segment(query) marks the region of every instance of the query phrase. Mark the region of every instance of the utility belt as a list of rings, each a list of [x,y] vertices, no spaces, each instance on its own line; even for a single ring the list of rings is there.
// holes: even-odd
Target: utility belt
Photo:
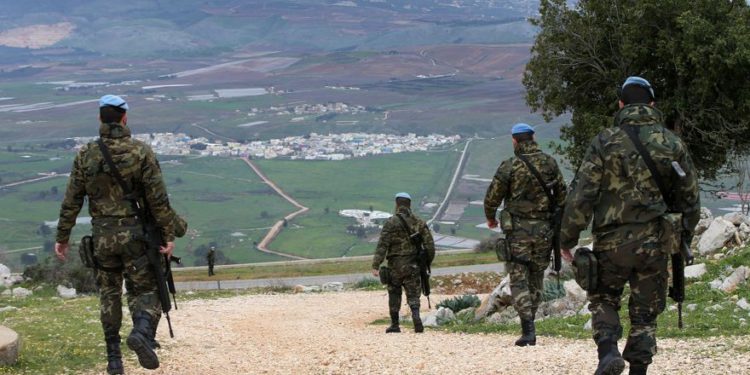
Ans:
[[[499,225],[504,234],[504,238],[499,238],[495,244],[495,250],[498,261],[511,262],[527,266],[532,262],[528,259],[523,259],[513,255],[511,244],[515,235],[530,236],[548,239],[551,234],[549,221],[540,219],[530,219],[515,217],[506,210],[500,212]]]
[[[86,268],[90,268],[107,272],[118,273],[123,271],[123,267],[105,267],[101,266],[95,256],[94,251],[95,246],[94,245],[93,237],[89,235],[82,237],[79,247],[79,255],[81,259],[82,263]]]
[[[106,227],[129,226],[136,226],[141,225],[141,221],[135,216],[106,216],[102,217],[92,218],[92,225],[95,226]]]

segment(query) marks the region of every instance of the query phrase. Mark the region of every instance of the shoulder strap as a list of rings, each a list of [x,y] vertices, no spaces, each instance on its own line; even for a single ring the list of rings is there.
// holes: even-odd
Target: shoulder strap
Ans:
[[[100,137],[97,141],[100,150],[105,161],[108,165],[115,179],[118,183],[122,189],[124,194],[124,198],[130,201],[136,211],[138,216],[141,217],[143,216],[143,211],[140,205],[130,189],[124,180],[122,176],[114,163],[108,148]]]
[[[530,162],[523,154],[519,153],[516,156],[524,163],[534,176],[537,180],[548,198],[550,203],[550,207],[549,209],[551,212],[554,208],[556,201],[552,192],[548,189],[547,185],[543,179],[543,178],[537,169]]]
[[[408,224],[404,218],[403,217],[403,216],[397,213],[396,216],[398,217],[403,228],[407,233],[410,237],[414,234],[413,230],[412,232]]]
[[[663,179],[656,166],[650,154],[641,141],[638,134],[638,130],[635,126],[622,125],[620,128],[627,134],[649,170],[666,204],[671,207],[671,203],[669,191],[666,186]]]

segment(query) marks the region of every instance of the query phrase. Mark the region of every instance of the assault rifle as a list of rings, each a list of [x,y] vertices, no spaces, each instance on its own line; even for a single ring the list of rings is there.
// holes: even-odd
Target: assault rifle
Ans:
[[[685,266],[693,264],[694,258],[690,249],[690,239],[688,235],[683,234],[680,243],[680,251],[671,255],[672,269],[673,285],[669,287],[668,296],[678,303],[678,328],[683,329],[682,308],[682,304],[685,299],[685,277],[684,272]]]
[[[172,306],[170,298],[170,292],[174,298],[176,291],[171,271],[171,263],[166,254],[162,256],[159,252],[161,246],[165,245],[159,227],[147,208],[142,207],[137,197],[128,186],[114,163],[108,148],[100,137],[97,143],[104,159],[111,171],[113,176],[123,190],[124,198],[130,202],[137,215],[143,227],[145,242],[147,246],[146,251],[147,258],[154,274],[156,280],[158,293],[162,310],[165,315],[169,329],[170,337],[174,337],[169,314]]]
[[[400,219],[403,228],[409,236],[409,240],[416,250],[417,254],[417,263],[419,267],[422,294],[427,297],[428,302],[428,306],[431,310],[430,292],[431,294],[429,277],[430,279],[431,270],[429,258],[427,252],[424,248],[422,235],[418,231],[414,232],[411,231],[405,219],[399,214],[395,215]]]

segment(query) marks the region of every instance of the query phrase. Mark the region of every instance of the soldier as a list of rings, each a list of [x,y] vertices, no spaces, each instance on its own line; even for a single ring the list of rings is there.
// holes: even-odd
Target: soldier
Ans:
[[[215,247],[211,246],[206,256],[207,261],[208,265],[208,276],[213,276],[214,274],[215,252]]]
[[[518,346],[536,345],[536,340],[534,319],[543,294],[543,281],[545,269],[550,265],[553,232],[552,211],[564,205],[566,194],[565,182],[555,159],[540,150],[535,140],[534,129],[526,124],[520,123],[513,126],[511,132],[515,156],[511,157],[500,164],[487,191],[484,202],[484,208],[488,226],[492,228],[497,228],[496,211],[503,201],[504,208],[501,214],[501,228],[505,234],[506,242],[509,247],[509,259],[505,259],[509,275],[513,305],[521,320],[522,335],[514,344]],[[553,198],[554,202],[549,199],[546,189]],[[539,179],[544,181],[544,187]]]
[[[147,259],[142,224],[133,206],[111,171],[97,143],[92,142],[81,148],[74,161],[66,193],[61,206],[55,246],[55,253],[59,259],[64,261],[69,248],[70,233],[86,197],[92,222],[94,253],[100,267],[96,272],[96,280],[100,294],[100,316],[105,338],[108,362],[107,370],[108,374],[123,374],[120,346],[120,329],[122,321],[122,293],[123,277],[133,286],[128,293],[129,304],[134,326],[127,339],[127,346],[136,353],[141,366],[148,369],[159,368],[158,358],[151,346],[154,331],[153,322],[160,314],[161,310],[154,273]],[[174,249],[173,216],[158,162],[152,150],[142,142],[132,139],[127,122],[128,105],[121,97],[106,94],[99,100],[100,114],[100,135],[121,175],[131,190],[136,192],[141,207],[147,207],[161,229],[165,245],[158,250],[169,257]]]
[[[417,250],[410,240],[410,234],[420,234],[423,241],[423,247],[426,252],[430,265],[435,256],[435,247],[431,233],[425,222],[411,212],[411,198],[409,194],[402,192],[395,195],[395,215],[388,219],[384,225],[381,234],[373,259],[372,268],[372,274],[376,277],[380,277],[379,268],[383,261],[387,259],[390,279],[387,284],[389,300],[389,311],[392,324],[386,329],[386,333],[400,333],[399,322],[399,314],[402,298],[402,288],[404,289],[411,312],[416,333],[422,333],[424,329],[419,313],[421,288],[420,273],[417,256]]]
[[[672,197],[672,209],[683,214],[680,225],[684,235],[691,237],[699,216],[699,199],[696,174],[685,144],[674,134],[664,127],[664,114],[654,107],[654,91],[649,82],[641,77],[629,77],[622,86],[619,103],[620,109],[614,118],[615,127],[605,129],[592,139],[572,185],[561,228],[561,241],[564,259],[572,260],[570,249],[578,244],[580,232],[586,229],[593,215],[593,250],[598,262],[598,288],[588,292],[589,308],[592,313],[593,340],[597,343],[599,363],[595,374],[620,374],[625,366],[623,358],[630,363],[630,374],[645,374],[656,350],[656,318],[665,308],[670,250],[660,243],[663,228],[661,223],[670,203],[665,200],[654,176],[633,141],[638,139],[654,162],[655,168]],[[630,283],[629,315],[631,327],[622,357],[616,343],[623,333],[618,314],[625,283]],[[672,163],[676,161],[684,172],[684,178],[678,178]]]

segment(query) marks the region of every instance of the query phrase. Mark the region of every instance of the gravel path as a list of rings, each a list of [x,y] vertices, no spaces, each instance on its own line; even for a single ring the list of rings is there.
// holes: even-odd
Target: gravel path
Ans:
[[[383,334],[385,326],[369,324],[387,315],[387,294],[383,292],[345,292],[317,294],[246,295],[216,300],[199,300],[182,302],[172,316],[177,338],[169,339],[165,325],[159,326],[161,368],[155,371],[138,370],[133,362],[126,363],[128,374],[484,374],[592,374],[597,363],[595,348],[592,341],[539,337],[537,347],[519,348],[512,346],[516,336],[493,334],[465,335],[427,330],[426,334],[416,335],[410,331],[399,334]],[[649,374],[748,374],[750,370],[750,337],[723,339],[659,340],[660,351]]]

